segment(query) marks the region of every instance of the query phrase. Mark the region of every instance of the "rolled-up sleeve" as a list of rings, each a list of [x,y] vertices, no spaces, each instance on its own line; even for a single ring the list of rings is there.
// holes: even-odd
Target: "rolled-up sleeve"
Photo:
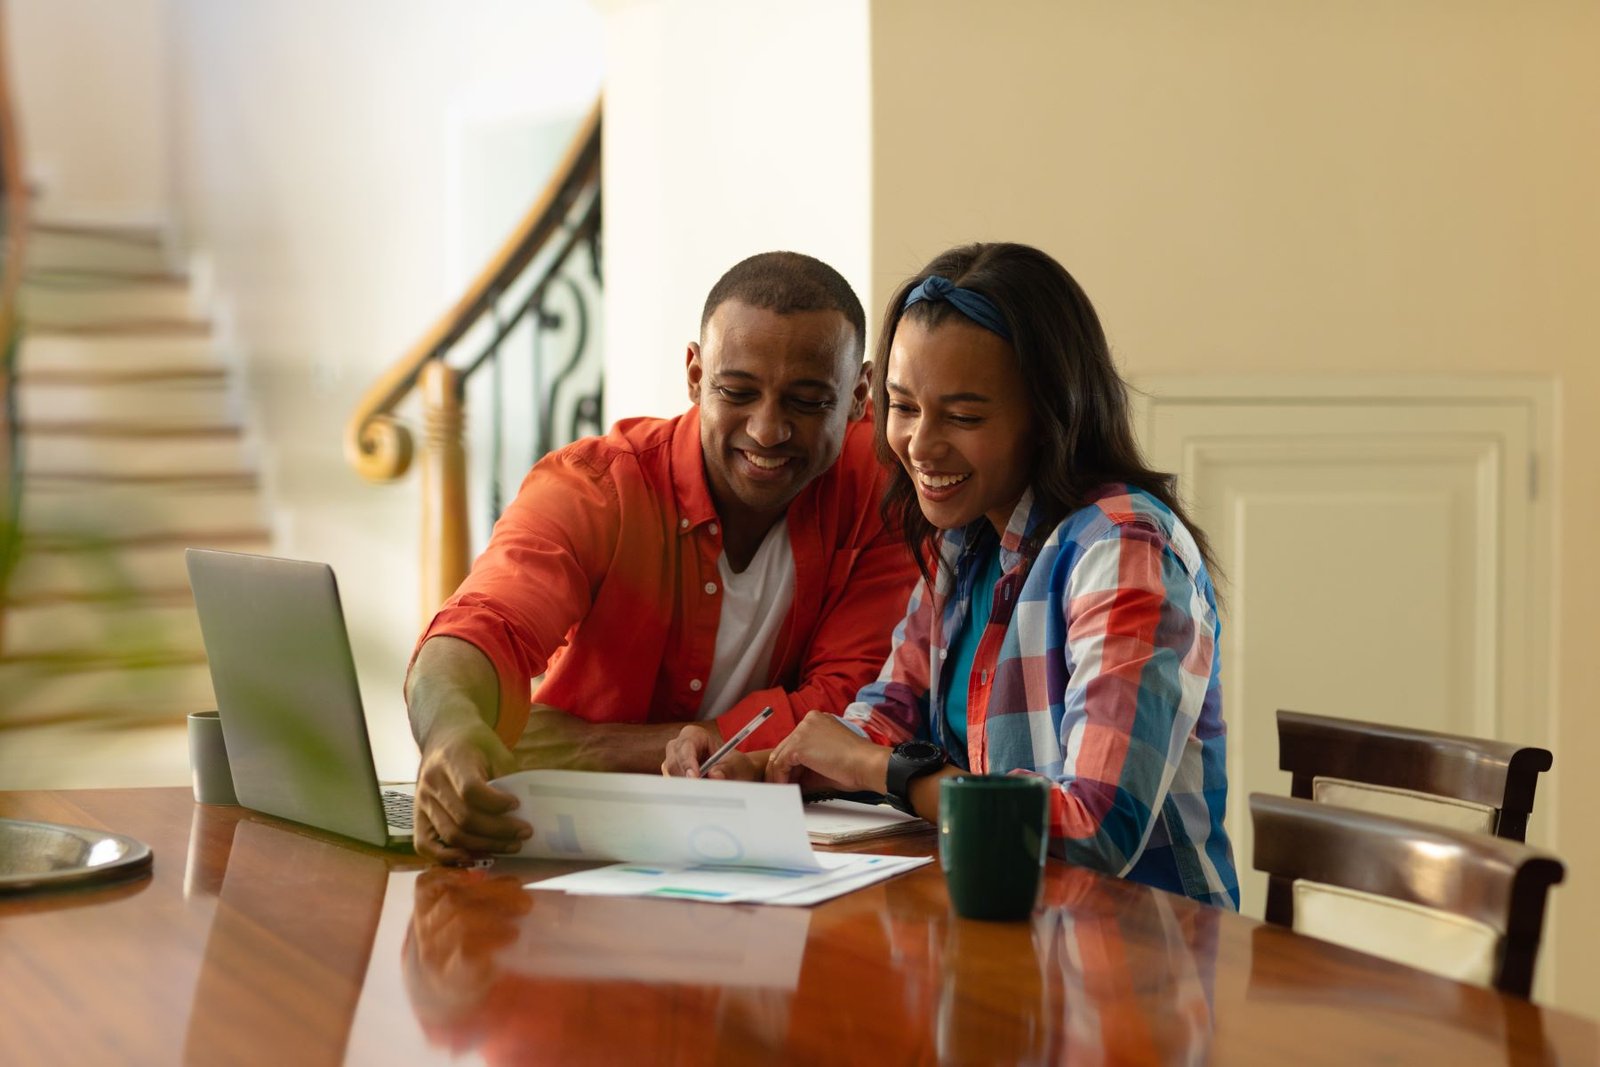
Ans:
[[[614,482],[583,460],[565,451],[545,457],[528,473],[517,495],[496,524],[489,543],[462,584],[433,617],[412,655],[430,638],[443,635],[459,638],[479,648],[495,667],[499,684],[498,735],[513,745],[528,721],[531,680],[543,672],[552,655],[564,644],[573,626],[588,614],[596,591],[615,552],[621,513]]]

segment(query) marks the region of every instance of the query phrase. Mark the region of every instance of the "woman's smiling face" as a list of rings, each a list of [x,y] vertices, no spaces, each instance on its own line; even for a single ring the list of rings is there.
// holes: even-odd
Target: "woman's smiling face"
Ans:
[[[931,329],[912,318],[902,318],[896,329],[888,361],[886,439],[912,480],[923,515],[939,530],[957,529],[985,516],[1001,534],[1033,476],[1032,415],[1016,356],[1008,341],[962,317],[952,315]]]

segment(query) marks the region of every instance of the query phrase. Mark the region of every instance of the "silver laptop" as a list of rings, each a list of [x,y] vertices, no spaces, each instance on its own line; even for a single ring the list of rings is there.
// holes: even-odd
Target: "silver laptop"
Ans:
[[[351,651],[333,571],[325,564],[193,548],[185,553],[236,793],[243,806],[384,847],[411,847],[411,785],[379,789]]]

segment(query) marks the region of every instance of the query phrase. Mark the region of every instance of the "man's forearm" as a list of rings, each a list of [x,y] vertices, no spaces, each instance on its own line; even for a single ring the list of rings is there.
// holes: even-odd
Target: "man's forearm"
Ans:
[[[435,636],[423,644],[407,677],[405,692],[412,733],[421,748],[426,748],[430,736],[439,729],[484,724],[494,727],[498,720],[498,680],[494,667],[485,654],[470,643],[449,636]]]
[[[665,755],[666,745],[683,729],[684,723],[634,724],[594,724],[554,707],[535,705],[530,714],[527,728],[513,750],[520,768],[526,769],[541,768],[658,774]]]

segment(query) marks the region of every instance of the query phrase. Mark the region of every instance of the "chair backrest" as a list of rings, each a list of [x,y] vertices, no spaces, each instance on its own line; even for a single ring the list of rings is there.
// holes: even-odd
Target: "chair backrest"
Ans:
[[[1280,768],[1292,774],[1291,795],[1316,800],[1524,841],[1539,773],[1550,770],[1554,758],[1549,750],[1506,742],[1281,710],[1277,712]]]
[[[1565,867],[1556,859],[1517,842],[1339,806],[1257,793],[1249,796],[1254,832],[1254,867],[1269,876],[1266,921],[1460,980],[1486,985],[1526,998],[1530,995],[1548,890],[1563,880]]]

